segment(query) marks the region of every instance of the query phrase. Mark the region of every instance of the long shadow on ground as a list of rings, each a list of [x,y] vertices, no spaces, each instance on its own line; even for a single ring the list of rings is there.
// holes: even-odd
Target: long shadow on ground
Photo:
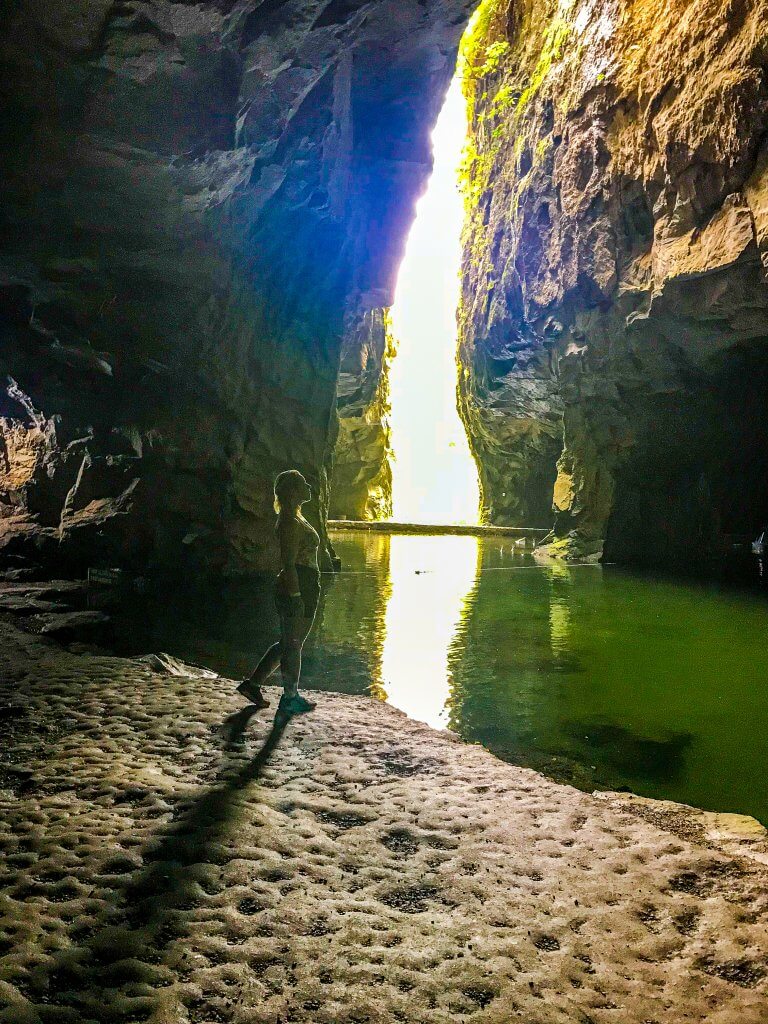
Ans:
[[[232,855],[226,828],[245,786],[258,778],[278,744],[289,720],[279,714],[257,755],[233,771],[231,752],[237,749],[256,708],[249,707],[227,718],[220,729],[228,756],[214,786],[188,806],[182,800],[177,807],[178,816],[161,839],[143,849],[144,866],[114,888],[115,908],[107,923],[75,945],[57,954],[47,979],[38,975],[35,991],[28,994],[41,1020],[48,1024],[101,1024],[148,1020],[156,1012],[161,991],[169,985],[185,979],[185,970],[164,963],[168,946],[184,935],[187,925],[184,914],[201,902],[201,872],[192,867],[226,863]]]

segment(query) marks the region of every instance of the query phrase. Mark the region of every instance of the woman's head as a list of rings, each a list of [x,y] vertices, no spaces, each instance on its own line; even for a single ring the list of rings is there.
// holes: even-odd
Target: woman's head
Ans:
[[[276,512],[296,512],[300,506],[311,498],[311,491],[305,477],[297,470],[288,470],[277,475],[274,484],[275,506]]]

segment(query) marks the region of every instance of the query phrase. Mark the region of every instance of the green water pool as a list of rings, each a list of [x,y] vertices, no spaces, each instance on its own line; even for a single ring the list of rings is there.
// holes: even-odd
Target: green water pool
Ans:
[[[340,575],[324,575],[322,602],[305,657],[306,687],[374,695],[439,728],[448,726],[466,740],[481,743],[500,757],[586,789],[627,789],[647,796],[667,798],[710,809],[748,813],[768,824],[768,602],[765,595],[636,575],[612,567],[536,565],[505,539],[446,536],[367,535],[349,532],[332,538],[345,568]],[[267,590],[219,594],[204,611],[174,616],[172,635],[155,637],[153,643],[237,677],[247,673],[277,628]]]

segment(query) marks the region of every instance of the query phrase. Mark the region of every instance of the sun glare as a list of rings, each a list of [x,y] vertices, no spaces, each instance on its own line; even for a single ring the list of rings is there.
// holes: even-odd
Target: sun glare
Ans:
[[[400,270],[391,321],[398,351],[390,370],[391,400],[391,430],[393,453],[393,520],[400,522],[443,524],[477,524],[479,512],[478,474],[456,406],[456,312],[458,303],[463,205],[457,174],[467,130],[465,104],[459,76],[454,77],[433,134],[434,170],[424,196],[420,199]]]

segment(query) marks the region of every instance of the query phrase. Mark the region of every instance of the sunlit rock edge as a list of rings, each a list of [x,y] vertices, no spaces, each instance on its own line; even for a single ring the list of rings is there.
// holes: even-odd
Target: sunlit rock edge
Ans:
[[[386,520],[392,513],[392,452],[389,423],[389,366],[396,353],[387,311],[377,309],[363,315],[344,333],[337,391],[338,436],[331,439],[332,462],[329,518],[367,521]]]
[[[477,458],[486,513],[496,523],[553,522],[555,530],[549,550],[555,556],[663,563],[717,551],[726,535],[758,529],[767,506],[766,442],[768,175],[767,6],[762,0],[723,4],[715,0],[689,2],[540,0],[517,3],[486,0],[467,48],[467,90],[472,132],[463,173],[469,214],[464,236],[463,299],[460,314],[460,408]]]

